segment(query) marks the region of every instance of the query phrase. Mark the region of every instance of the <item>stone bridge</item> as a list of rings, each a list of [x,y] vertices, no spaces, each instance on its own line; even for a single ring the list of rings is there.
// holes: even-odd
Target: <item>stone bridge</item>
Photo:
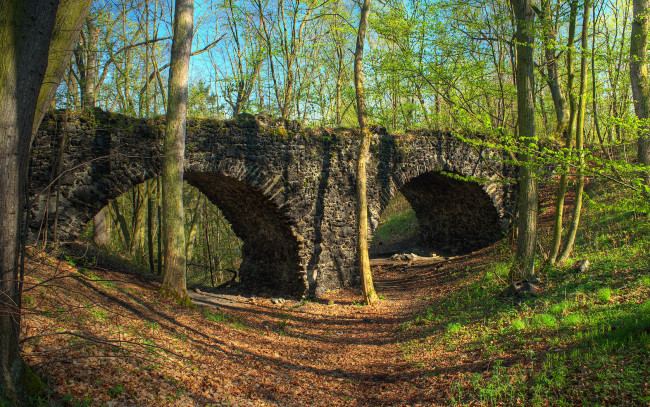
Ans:
[[[320,295],[328,290],[357,283],[355,221],[355,161],[357,146],[357,132],[346,129],[303,128],[298,123],[271,120],[262,116],[243,115],[235,120],[192,119],[188,121],[184,178],[219,207],[243,242],[240,276],[243,283],[255,288],[265,288],[291,295]],[[414,210],[427,243],[432,247],[442,247],[463,253],[487,246],[500,239],[509,225],[514,206],[513,167],[503,163],[499,152],[467,142],[445,133],[417,131],[391,136],[380,128],[375,128],[368,171],[369,215],[375,222],[396,191],[402,191]],[[158,175],[161,162],[161,142],[165,118],[137,119],[96,110],[65,117],[61,114],[51,114],[46,117],[35,141],[31,158],[30,215],[30,235],[33,239],[43,226],[53,229],[56,193],[48,186],[58,173],[59,189],[57,227],[59,241],[72,240],[103,206],[138,184]]]

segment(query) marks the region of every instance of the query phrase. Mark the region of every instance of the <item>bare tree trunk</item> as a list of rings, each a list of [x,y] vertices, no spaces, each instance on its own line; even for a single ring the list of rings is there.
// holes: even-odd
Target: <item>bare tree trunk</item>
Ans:
[[[518,207],[519,212],[516,263],[511,271],[510,280],[517,280],[523,278],[530,280],[535,279],[535,270],[534,266],[537,238],[538,194],[534,170],[536,147],[535,133],[534,102],[534,14],[530,0],[511,0],[516,20],[516,27],[517,59],[516,66],[518,122],[519,138],[523,147],[518,157],[520,165]]]
[[[110,202],[110,207],[112,211],[114,218],[114,223],[119,226],[119,236],[121,237],[122,247],[124,251],[128,250],[131,245],[132,235],[127,223],[126,219],[121,209],[124,205],[124,196],[116,198]],[[123,201],[120,204],[119,200]]]
[[[91,17],[86,20],[87,34],[86,42],[84,40],[84,67],[85,69],[82,76],[83,80],[81,88],[81,104],[82,108],[94,108],[96,104],[95,85],[97,78],[97,45],[99,37],[99,30],[96,26],[94,21]]]
[[[153,206],[154,208],[153,196],[154,180],[150,180],[149,183],[147,201],[147,238],[148,254],[149,266],[151,274],[155,274],[154,253],[154,240],[153,231],[154,213]],[[149,104],[147,102],[147,110]]]
[[[163,194],[163,232],[165,236],[165,261],[162,288],[163,293],[171,296],[182,304],[191,305],[186,286],[186,268],[183,197],[183,174],[187,111],[189,66],[193,33],[194,0],[175,0],[174,36],[172,46],[170,72],[168,89],[169,93],[165,136],[162,174]]]
[[[341,126],[342,117],[341,113],[342,107],[342,92],[343,80],[344,58],[344,52],[342,47],[337,42],[337,48],[336,50],[338,63],[337,66],[337,72],[336,81],[335,96],[336,126]]]
[[[650,27],[649,8],[650,0],[633,0],[633,18],[630,45],[630,77],[633,95],[635,112],[638,118],[643,122],[638,131],[638,160],[640,164],[646,165],[650,165],[650,136],[649,132],[650,128],[646,122],[650,116],[650,81],[648,75],[647,56],[648,38]],[[646,185],[650,185],[650,173],[644,170],[643,177]]]
[[[205,248],[205,256],[207,259],[209,268],[211,285],[213,288],[215,285],[214,270],[213,266],[211,248],[210,244],[209,229],[210,219],[209,219],[207,207],[208,207],[207,200],[203,200],[203,218],[204,216],[203,228],[205,243],[204,250]]]
[[[157,238],[157,258],[158,262],[157,267],[157,274],[162,276],[162,269],[164,261],[163,252],[164,235],[163,234],[163,224],[162,217],[163,219],[162,208],[162,193],[161,178],[160,176],[156,178],[157,206]]]
[[[185,245],[186,257],[187,261],[191,262],[194,250],[195,243],[197,238],[197,226],[200,215],[200,207],[203,197],[197,196],[196,200],[196,204],[192,215],[192,219],[190,222],[190,227],[187,236]]]
[[[375,291],[370,267],[368,249],[368,218],[367,195],[367,179],[366,166],[368,159],[370,140],[370,131],[368,122],[363,83],[363,54],[366,30],[371,0],[364,0],[362,7],[355,52],[354,69],[358,119],[360,128],[360,139],[357,161],[357,205],[356,209],[357,223],[357,241],[358,261],[361,277],[364,299],[367,304],[371,304],[377,301],[378,297]]]
[[[545,78],[551,94],[555,109],[557,123],[555,132],[557,136],[561,136],[566,129],[569,119],[566,100],[562,92],[559,78],[556,48],[555,46],[557,34],[557,28],[553,20],[553,14],[551,8],[551,0],[543,0],[542,7],[537,13],[541,23],[546,69]]]
[[[556,264],[557,257],[560,250],[562,237],[563,226],[564,204],[568,182],[568,177],[569,167],[568,162],[573,145],[573,133],[575,128],[576,110],[576,99],[573,85],[575,76],[573,65],[573,59],[575,51],[574,43],[577,15],[577,9],[578,5],[577,0],[571,0],[570,7],[570,14],[569,29],[567,47],[567,85],[569,96],[569,101],[570,109],[568,126],[566,130],[565,148],[566,152],[561,168],[560,180],[556,194],[556,210],[554,220],[554,226],[548,260],[549,264]]]
[[[587,64],[587,46],[591,1],[585,0],[582,21],[581,48],[582,49],[581,58],[580,86],[578,115],[576,129],[576,148],[579,160],[579,165],[577,177],[576,195],[576,199],[573,210],[571,225],[567,234],[565,245],[558,261],[559,264],[566,262],[572,250],[579,224],[584,186],[584,163],[585,159],[584,154],[584,131],[586,100]]]
[[[93,239],[96,245],[100,246],[107,246],[110,241],[110,219],[108,205],[100,210],[93,218]]]
[[[0,110],[0,190],[0,274],[0,404],[17,404],[25,391],[40,391],[42,386],[30,388],[24,384],[36,376],[24,363],[18,347],[19,341],[21,305],[21,273],[20,260],[25,233],[24,217],[29,151],[39,93],[48,63],[48,52],[58,6],[58,2],[49,0],[8,0],[2,2],[2,11],[0,15]],[[47,100],[44,106],[48,106],[51,100]]]

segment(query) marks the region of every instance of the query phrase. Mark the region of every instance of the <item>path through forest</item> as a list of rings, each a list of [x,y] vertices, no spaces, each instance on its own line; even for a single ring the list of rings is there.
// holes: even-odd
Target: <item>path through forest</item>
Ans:
[[[120,271],[70,265],[39,254],[33,256],[28,268],[28,284],[45,281],[45,275],[55,274],[57,283],[50,287],[46,284],[28,293],[28,303],[33,311],[26,318],[26,336],[46,334],[53,329],[73,333],[69,335],[49,335],[25,342],[25,357],[48,378],[57,397],[69,400],[87,400],[90,405],[178,405],[333,406],[422,405],[445,404],[446,391],[457,370],[455,357],[440,358],[435,373],[421,364],[411,362],[403,350],[413,338],[404,337],[401,326],[436,296],[445,294],[468,263],[476,260],[481,253],[449,260],[423,259],[414,262],[382,260],[373,263],[377,291],[384,299],[374,307],[360,306],[361,296],[357,289],[339,290],[318,301],[288,300],[278,305],[277,298],[214,294],[200,290],[191,292],[197,309],[182,308],[157,296],[158,284]]]

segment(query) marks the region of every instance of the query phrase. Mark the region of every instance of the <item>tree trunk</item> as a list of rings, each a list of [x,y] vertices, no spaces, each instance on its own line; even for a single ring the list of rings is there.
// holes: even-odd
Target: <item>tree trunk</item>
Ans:
[[[87,39],[84,44],[85,64],[84,63],[85,70],[83,76],[83,82],[81,88],[81,102],[82,108],[94,108],[96,104],[95,85],[97,78],[97,46],[99,34],[99,30],[96,26],[94,21],[92,18],[88,18],[86,23],[87,31]]]
[[[149,180],[149,186],[147,190],[147,240],[148,254],[149,266],[151,274],[155,274],[154,253],[154,238],[153,231],[154,213],[153,190],[155,186],[154,180]],[[148,108],[148,102],[147,105]]]
[[[19,261],[25,233],[23,229],[29,151],[39,93],[47,67],[49,47],[58,5],[58,1],[46,0],[7,0],[2,2],[2,11],[0,15],[0,110],[0,187],[0,271],[0,402],[17,403],[25,391],[38,391],[40,386],[26,386],[27,379],[32,379],[34,375],[21,358],[18,345],[20,328],[21,296],[19,289],[21,276]],[[49,99],[44,105],[49,106]]]
[[[563,264],[568,258],[572,250],[579,224],[584,186],[584,134],[586,99],[587,65],[587,47],[590,10],[590,0],[585,0],[584,5],[581,41],[581,66],[578,115],[576,129],[576,148],[579,160],[576,191],[576,199],[573,211],[571,225],[567,234],[565,245],[558,261],[559,264]]]
[[[163,224],[162,217],[163,219],[162,208],[162,195],[161,176],[156,178],[157,210],[157,261],[158,259],[157,268],[157,273],[160,277],[163,274],[162,269],[164,261],[163,252],[164,235],[163,234]]]
[[[341,125],[342,117],[341,113],[342,107],[342,93],[343,81],[344,59],[344,52],[342,44],[337,40],[336,48],[337,60],[338,61],[337,66],[336,84],[335,91],[335,110],[336,115],[335,122],[337,127]]]
[[[646,122],[650,115],[650,81],[648,75],[647,57],[648,37],[650,26],[650,19],[648,15],[650,0],[633,0],[633,16],[630,45],[630,78],[633,95],[635,112],[637,116],[642,122],[638,132],[638,160],[640,164],[646,165],[650,165],[650,136],[649,132],[650,128]],[[646,170],[642,175],[646,185],[650,185],[650,173]]]
[[[575,51],[574,43],[577,15],[577,9],[578,5],[577,0],[572,0],[570,4],[570,17],[567,47],[567,85],[569,96],[569,122],[566,131],[564,162],[561,165],[561,173],[557,191],[555,203],[556,209],[554,220],[554,225],[549,253],[548,262],[555,265],[561,245],[563,226],[564,204],[568,182],[568,177],[569,167],[568,163],[573,145],[573,133],[575,128],[576,112],[576,98],[573,85],[575,76],[573,65],[573,59]]]
[[[545,78],[553,100],[557,121],[555,134],[560,137],[566,129],[569,119],[566,100],[562,92],[559,78],[556,48],[557,27],[553,21],[553,16],[551,12],[551,0],[544,0],[542,3],[542,8],[538,13],[541,24],[546,70]]]
[[[520,163],[518,207],[519,214],[517,247],[515,264],[509,277],[512,281],[524,278],[530,280],[535,279],[535,270],[534,266],[537,238],[538,196],[537,185],[534,172],[535,156],[537,148],[535,136],[534,95],[534,15],[530,0],[511,0],[516,20],[517,61],[516,66],[518,124],[519,138],[523,147],[518,159]]]
[[[54,27],[49,45],[48,61],[44,79],[39,92],[33,128],[34,136],[43,118],[55,95],[65,71],[69,68],[74,46],[77,42],[84,22],[90,11],[92,0],[58,0],[59,4]],[[45,0],[36,1],[18,0],[27,4],[45,3]]]
[[[371,304],[377,301],[378,297],[375,291],[370,268],[368,249],[368,219],[367,196],[367,179],[366,166],[368,159],[370,140],[370,131],[368,123],[363,83],[363,54],[366,30],[371,0],[364,0],[362,7],[355,52],[354,69],[357,106],[357,113],[360,130],[360,139],[357,161],[357,181],[356,185],[357,199],[356,213],[357,219],[357,243],[358,261],[361,277],[364,299],[367,304]]]
[[[108,213],[108,205],[100,210],[93,218],[93,239],[96,245],[101,246],[107,246],[110,241],[110,216]]]
[[[200,207],[203,197],[197,196],[196,200],[196,204],[194,209],[187,234],[185,246],[186,256],[187,261],[191,262],[197,237],[197,227],[198,221],[200,217]]]
[[[162,291],[183,304],[191,304],[186,287],[186,267],[183,200],[182,201],[184,156],[186,129],[189,67],[193,30],[193,0],[175,0],[174,35],[172,46],[168,91],[169,92],[164,145],[164,153],[162,173],[163,195],[163,232],[165,236],[165,258]]]

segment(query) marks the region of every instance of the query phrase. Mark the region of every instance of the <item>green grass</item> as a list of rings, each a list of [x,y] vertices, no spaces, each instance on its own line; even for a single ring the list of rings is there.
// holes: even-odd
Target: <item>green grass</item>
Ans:
[[[532,325],[538,328],[556,328],[558,325],[558,321],[554,316],[549,314],[544,313],[542,314],[538,314],[533,316],[532,321]]]
[[[633,205],[628,199],[622,209],[619,204],[625,194],[610,186],[591,186],[590,197],[586,202],[572,260],[589,259],[591,266],[585,273],[576,273],[568,266],[543,268],[541,294],[519,301],[501,295],[511,262],[511,248],[504,243],[496,249],[492,257],[471,268],[468,276],[456,277],[455,288],[443,296],[432,298],[419,314],[400,325],[400,335],[404,338],[403,355],[408,362],[435,371],[436,356],[449,351],[452,355],[472,355],[472,361],[484,367],[458,375],[449,391],[450,404],[507,405],[645,405],[650,404],[650,369],[646,368],[650,355],[650,263],[650,221],[645,204]]]
[[[462,330],[463,328],[462,324],[461,324],[457,322],[455,323],[450,323],[447,327],[446,329],[448,333],[453,334],[455,334]]]
[[[208,321],[230,325],[232,328],[240,330],[248,329],[248,327],[242,319],[238,317],[229,314],[221,311],[212,311],[207,309],[202,311],[202,314]]]
[[[205,318],[209,321],[217,323],[225,322],[227,323],[234,322],[235,319],[230,315],[226,313],[214,311],[204,310],[202,313]]]
[[[371,244],[373,247],[381,243],[388,243],[405,240],[413,237],[419,232],[419,225],[415,213],[406,199],[401,193],[397,192],[383,211],[378,226],[374,232]]]
[[[412,209],[406,211],[396,215],[384,223],[381,223],[377,228],[374,236],[379,239],[386,240],[394,237],[407,235],[418,230],[418,222],[415,213]]]
[[[611,300],[612,290],[608,287],[604,287],[606,288],[599,289],[597,292],[597,297],[599,301],[604,302],[608,302]]]

